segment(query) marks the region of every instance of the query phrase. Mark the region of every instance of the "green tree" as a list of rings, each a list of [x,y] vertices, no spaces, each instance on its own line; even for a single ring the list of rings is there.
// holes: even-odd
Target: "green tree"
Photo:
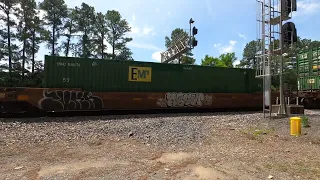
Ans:
[[[108,33],[107,42],[111,45],[112,49],[112,59],[116,59],[116,52],[117,50],[120,55],[123,52],[129,53],[127,52],[130,51],[126,46],[127,43],[132,41],[132,38],[126,37],[125,38],[125,34],[131,31],[131,28],[126,20],[122,18],[119,12],[114,10],[108,10],[106,14],[107,25],[108,29]]]
[[[222,62],[223,65],[224,63],[224,67],[233,68],[233,63],[238,59],[235,57],[235,53],[233,52],[231,53],[221,54],[219,57],[219,58]]]
[[[67,57],[68,57],[72,46],[75,45],[71,42],[72,40],[72,36],[73,38],[78,31],[75,20],[76,22],[77,13],[75,9],[71,8],[69,8],[67,12],[67,16],[65,19],[64,27],[65,31],[65,33],[63,33],[63,36],[67,38],[63,43],[62,41],[61,49],[65,50],[64,51],[64,55]]]
[[[0,23],[0,62],[4,60],[5,56],[6,46],[5,48],[6,41],[5,37],[4,39],[5,35],[5,31]],[[0,65],[0,72],[5,68]]]
[[[94,31],[95,39],[94,39],[96,46],[95,50],[96,52],[96,57],[98,57],[102,59],[106,59],[104,58],[107,57],[107,53],[105,52],[107,49],[107,42],[106,44],[108,32],[109,31],[106,17],[107,16],[100,12],[98,13],[97,14],[96,21]]]
[[[39,44],[44,41],[46,41],[47,37],[49,37],[49,32],[45,30],[45,29],[42,24],[43,24],[39,16],[39,11],[37,11],[37,13],[33,18],[30,27],[31,38],[30,36],[32,46],[31,49],[31,68],[32,73],[35,73],[35,67],[37,66],[37,62],[35,60],[36,53],[39,51]]]
[[[235,53],[227,53],[225,54],[221,54],[218,58],[207,55],[206,55],[204,59],[201,60],[201,65],[204,66],[220,67],[224,67],[231,68],[233,67],[233,63],[238,59],[235,57]]]
[[[67,16],[67,6],[64,1],[65,0],[44,0],[44,1],[40,3],[40,9],[45,11],[46,13],[43,18],[44,22],[44,24],[48,26],[51,30],[49,30],[50,34],[46,41],[47,43],[47,47],[52,50],[51,51],[51,55],[58,55],[59,51],[59,48],[57,48],[58,44],[58,42],[57,42],[60,37],[61,31],[64,30],[63,27],[63,21]]]
[[[302,39],[301,37],[298,37],[298,40],[296,44],[295,42],[295,49],[296,47],[295,51],[297,51],[297,52],[311,48],[315,48],[320,46],[320,41],[318,41],[310,39],[305,39],[307,38]]]
[[[118,54],[118,59],[121,60],[123,60],[134,61],[134,60],[132,56],[133,54],[129,48],[125,47],[121,50],[121,51],[119,55]]]
[[[188,36],[188,33],[182,29],[180,28],[176,28],[171,32],[171,36],[170,37],[166,36],[165,39],[165,44],[166,48],[168,48],[179,40],[179,38],[183,37],[184,36]],[[196,60],[192,57],[193,55],[192,51],[190,50],[189,49],[186,53],[182,54],[182,56],[178,59],[179,63],[184,64],[194,64]]]
[[[82,3],[80,8],[76,6],[75,9],[77,15],[76,18],[77,30],[82,33],[82,37],[78,44],[79,48],[81,45],[81,54],[79,51],[78,54],[82,57],[90,57],[94,54],[90,53],[94,50],[94,43],[92,39],[93,35],[94,27],[96,20],[96,16],[94,7],[90,6],[86,3]]]
[[[246,45],[243,51],[243,57],[241,61],[240,59],[240,65],[239,63],[238,67],[249,68],[255,68],[257,64],[256,54],[261,50],[260,42],[253,40],[246,44]]]
[[[222,61],[221,62],[219,58],[218,58],[207,55],[206,55],[204,59],[201,60],[201,66],[208,66],[217,67],[221,67],[222,63],[221,65]]]
[[[11,29],[11,27],[15,26],[15,22],[9,17],[15,13],[12,13],[16,10],[15,6],[18,4],[18,0],[1,0],[0,5],[0,12],[2,12],[6,15],[2,16],[0,16],[0,20],[4,21],[7,28],[7,29],[6,33],[2,33],[3,38],[7,40],[6,48],[8,52],[7,52],[9,68],[9,78],[11,77],[12,65],[12,45],[11,41],[13,40],[12,36],[14,35]]]
[[[25,67],[27,62],[27,56],[30,56],[32,51],[32,47],[30,39],[31,36],[32,38],[32,34],[30,31],[32,27],[33,23],[33,21],[35,18],[37,12],[36,11],[37,6],[35,1],[33,0],[20,0],[20,7],[16,12],[16,17],[17,15],[19,21],[18,30],[19,34],[18,35],[18,39],[22,42],[22,64],[21,68],[22,78],[24,78],[24,76],[27,71]]]
[[[196,60],[196,59],[192,57],[194,55],[190,52],[186,52],[188,53],[185,53],[185,55],[181,57],[180,62],[182,64],[194,65]]]

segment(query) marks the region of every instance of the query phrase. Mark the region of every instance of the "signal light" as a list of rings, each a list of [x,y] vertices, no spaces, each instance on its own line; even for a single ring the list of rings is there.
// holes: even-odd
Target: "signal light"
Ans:
[[[198,34],[198,29],[195,27],[193,27],[192,32],[192,42],[191,43],[192,47],[193,47],[197,46],[198,42],[195,38],[194,36],[197,34]]]
[[[192,41],[192,45],[193,47],[197,46],[198,42],[194,37]]]
[[[282,25],[282,42],[283,44],[287,44],[288,45],[292,43],[297,42],[297,31],[294,23],[292,22],[288,22]]]
[[[198,29],[195,27],[193,27],[192,32],[193,36],[197,34],[198,33]]]
[[[283,16],[288,17],[291,12],[296,11],[297,11],[297,4],[296,0],[281,0],[281,12]]]
[[[196,45],[197,47],[198,42],[195,38],[194,36],[198,34],[198,29],[194,26],[191,30],[191,26],[194,22],[195,21],[191,18],[189,21],[190,26],[190,30],[189,43],[188,43],[191,49],[193,49]],[[192,32],[192,36],[191,34]]]

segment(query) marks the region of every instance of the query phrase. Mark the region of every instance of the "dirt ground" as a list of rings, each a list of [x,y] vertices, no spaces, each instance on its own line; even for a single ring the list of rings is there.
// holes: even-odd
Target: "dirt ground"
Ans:
[[[288,119],[272,120],[267,119],[259,122],[254,126],[246,127],[240,127],[230,123],[212,127],[212,134],[202,143],[195,142],[182,146],[173,146],[165,147],[129,138],[125,139],[110,136],[89,141],[64,141],[40,143],[32,143],[22,146],[18,143],[6,144],[0,141],[0,179],[70,179],[74,180],[87,179],[135,179],[139,180],[160,179],[183,179],[187,180],[200,179],[241,179],[245,180],[252,179],[320,179],[320,137],[318,132],[320,131],[320,114],[311,116],[309,129],[302,127],[302,136],[290,136],[290,128]]]

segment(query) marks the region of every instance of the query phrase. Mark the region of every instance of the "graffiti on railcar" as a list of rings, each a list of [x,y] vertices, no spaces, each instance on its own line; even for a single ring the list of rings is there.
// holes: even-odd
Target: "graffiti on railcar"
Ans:
[[[208,95],[206,95],[203,93],[181,93],[169,92],[165,94],[165,98],[162,98],[158,99],[157,104],[158,106],[163,107],[195,107],[210,106],[212,103],[212,96]]]
[[[93,96],[92,92],[85,91],[81,91],[59,90],[55,90],[51,91],[47,90],[43,90],[43,98],[39,100],[38,105],[40,109],[47,110],[57,111],[66,110],[90,110],[103,109],[104,105],[103,101],[100,97],[96,96]]]

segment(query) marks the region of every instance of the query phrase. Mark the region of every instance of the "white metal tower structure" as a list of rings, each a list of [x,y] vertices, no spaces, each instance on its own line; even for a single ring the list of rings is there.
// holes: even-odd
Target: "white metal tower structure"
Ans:
[[[296,2],[289,0],[257,0],[257,30],[258,34],[257,39],[257,48],[260,52],[256,54],[256,78],[263,78],[263,110],[264,118],[266,111],[269,112],[269,116],[271,119],[272,109],[271,77],[274,76],[279,75],[280,79],[280,105],[278,115],[286,115],[286,105],[284,95],[282,74],[283,72],[283,37],[282,22],[291,19],[289,16],[290,12],[296,10]],[[279,44],[277,50],[275,46],[277,39]]]
[[[178,37],[176,37],[177,39],[176,41],[171,43],[172,44],[166,51],[161,53],[161,63],[167,63],[179,57],[184,53],[186,53],[189,49],[189,39],[190,39],[188,35],[184,34],[183,34]]]
[[[198,29],[195,27],[191,28],[194,21],[191,17],[189,21],[190,29],[190,35],[187,35],[187,33],[182,33],[177,35],[177,37],[173,37],[174,41],[172,41],[170,46],[166,51],[161,53],[161,63],[168,63],[172,62],[176,59],[178,59],[185,53],[189,51],[195,47],[196,45],[197,47],[197,41],[194,36],[198,33]]]

